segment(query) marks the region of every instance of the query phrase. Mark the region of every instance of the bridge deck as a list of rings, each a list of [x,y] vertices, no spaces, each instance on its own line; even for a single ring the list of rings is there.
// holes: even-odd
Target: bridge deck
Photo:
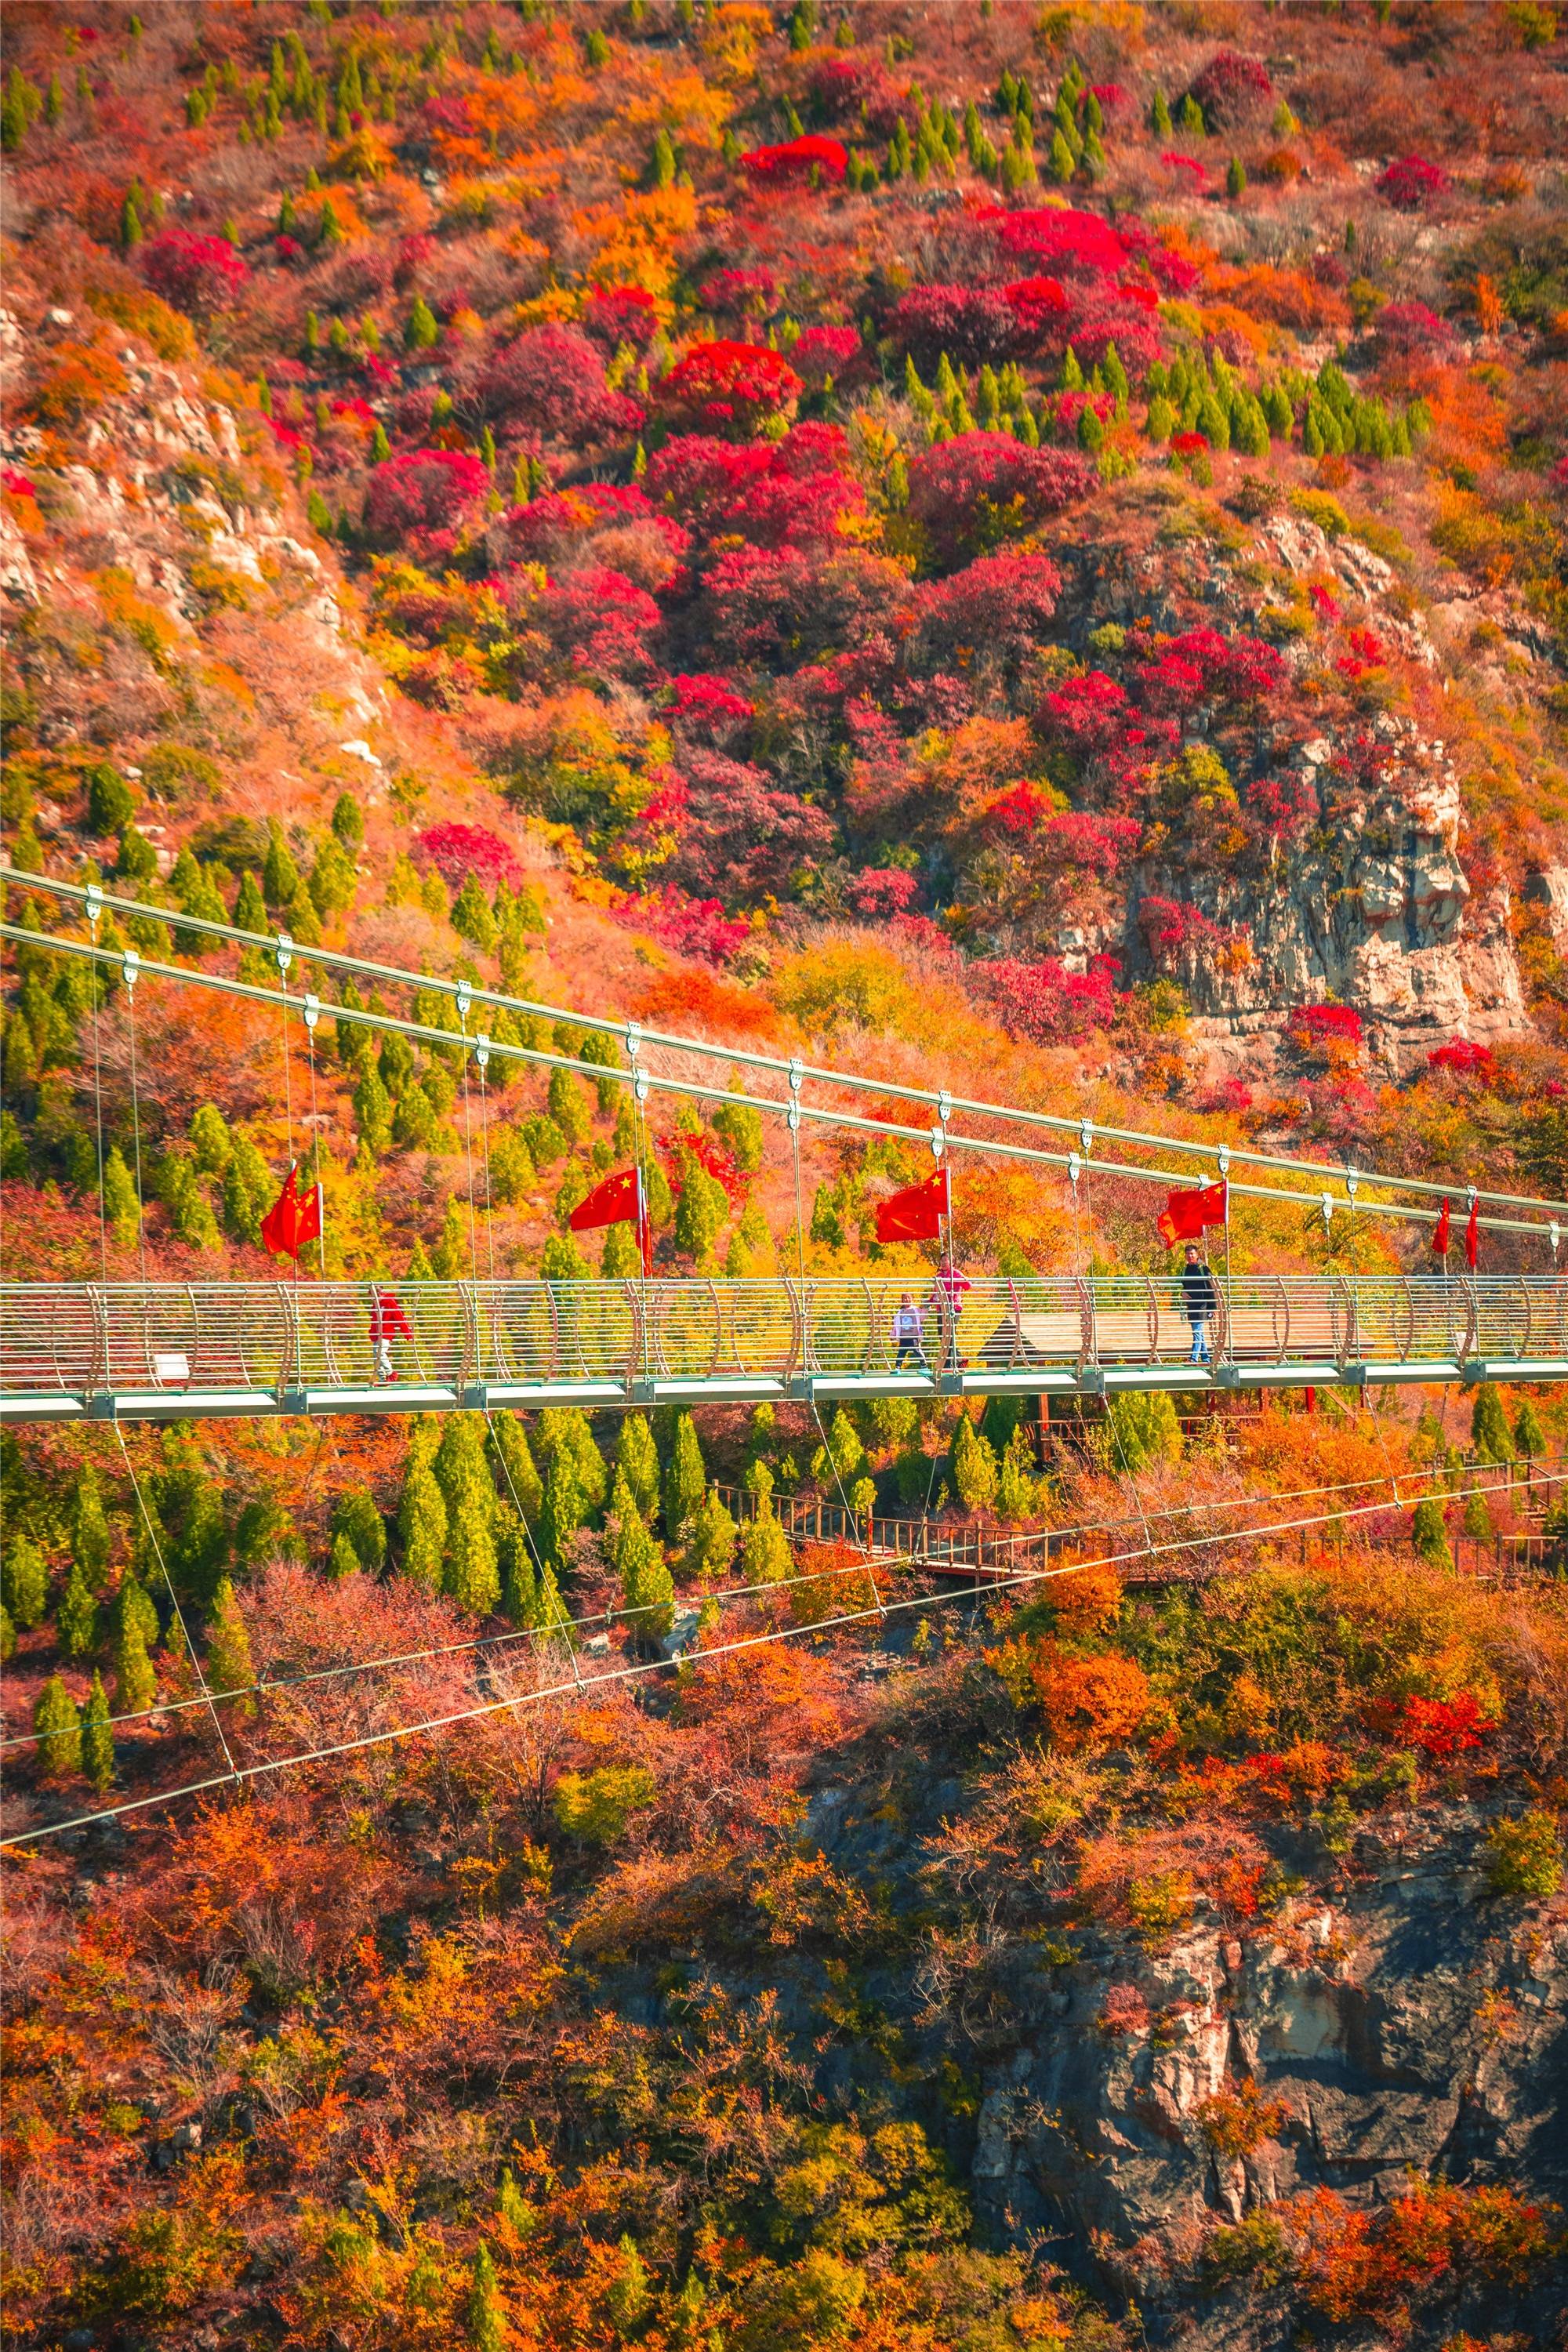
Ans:
[[[976,1280],[966,1293],[955,1328],[906,1278],[448,1283],[316,1282],[0,1286],[0,1419],[195,1418],[690,1402],[975,1393],[1093,1394],[1121,1390],[1568,1378],[1568,1277],[1217,1276],[1212,1368],[1194,1367],[1178,1286],[1169,1276],[1118,1276]],[[900,1356],[893,1339],[894,1310],[910,1289],[925,1308],[921,1351]]]

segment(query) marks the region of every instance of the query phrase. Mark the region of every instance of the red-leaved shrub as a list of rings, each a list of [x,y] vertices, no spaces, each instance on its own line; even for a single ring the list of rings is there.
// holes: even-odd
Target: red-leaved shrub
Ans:
[[[236,298],[249,278],[248,267],[226,238],[205,236],[174,226],[147,241],[140,252],[142,274],[153,289],[175,307],[199,316],[225,307]]]

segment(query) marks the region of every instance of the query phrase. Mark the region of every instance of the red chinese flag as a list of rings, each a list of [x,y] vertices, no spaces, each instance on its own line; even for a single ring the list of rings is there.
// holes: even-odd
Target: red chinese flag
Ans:
[[[1447,1256],[1450,1245],[1451,1232],[1450,1205],[1448,1198],[1444,1197],[1440,1214],[1434,1230],[1431,1245],[1435,1253]]]
[[[279,1195],[260,1225],[261,1238],[269,1253],[298,1259],[305,1244],[320,1237],[322,1228],[322,1204],[321,1185],[314,1186],[302,1201],[298,1193],[296,1162],[291,1164]]]
[[[1479,1200],[1472,1199],[1465,1233],[1465,1253],[1468,1265],[1472,1272],[1476,1269],[1478,1261],[1479,1235]]]
[[[641,1223],[641,1193],[639,1171],[636,1167],[606,1177],[570,1214],[570,1227],[576,1231],[606,1226],[622,1222]]]
[[[260,1224],[260,1234],[265,1247],[272,1255],[297,1256],[300,1212],[296,1178],[296,1163],[291,1163],[280,1192]]]
[[[944,1162],[928,1180],[895,1193],[877,1206],[877,1238],[880,1242],[939,1238],[942,1216],[951,1214],[950,1172]]]
[[[1167,1249],[1180,1242],[1199,1240],[1207,1226],[1224,1223],[1226,1213],[1226,1182],[1223,1181],[1211,1186],[1184,1188],[1169,1193],[1165,1209],[1157,1220],[1157,1230]]]

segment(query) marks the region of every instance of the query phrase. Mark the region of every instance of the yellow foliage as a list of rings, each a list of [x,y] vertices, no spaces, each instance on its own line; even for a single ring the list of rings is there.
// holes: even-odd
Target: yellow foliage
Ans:
[[[681,146],[706,151],[718,147],[736,104],[732,97],[711,85],[694,70],[669,75],[651,60],[645,90],[626,100],[620,110],[620,120],[628,129],[646,132],[661,124],[672,130]]]
[[[669,295],[675,277],[680,244],[696,227],[696,198],[690,188],[672,187],[628,193],[621,207],[590,207],[574,215],[573,227],[583,238],[598,240],[583,275],[591,282],[609,286],[634,286],[656,295]]]
[[[718,69],[742,79],[753,72],[757,46],[770,38],[773,29],[772,11],[749,0],[727,0],[710,13],[702,38],[703,53]]]
[[[513,311],[513,322],[518,329],[550,322],[574,321],[580,314],[584,299],[581,292],[566,287],[557,286],[545,289],[541,294],[519,303]]]

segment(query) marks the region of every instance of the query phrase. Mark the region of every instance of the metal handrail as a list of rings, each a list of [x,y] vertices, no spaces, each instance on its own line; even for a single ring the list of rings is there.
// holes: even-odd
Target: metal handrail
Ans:
[[[773,1382],[784,1395],[799,1381],[924,1395],[955,1370],[964,1386],[1053,1384],[1132,1367],[1166,1371],[1172,1387],[1203,1385],[1184,1361],[1185,1322],[1178,1282],[1144,1274],[977,1278],[929,1371],[893,1369],[892,1324],[908,1273],[840,1277],[638,1282],[218,1282],[0,1285],[0,1402],[54,1394],[92,1400],[135,1392],[320,1394],[391,1391],[405,1383],[459,1391],[488,1381],[510,1389],[606,1385],[626,1395],[629,1368],[646,1361],[659,1379],[715,1390]],[[1528,1363],[1527,1378],[1568,1377],[1568,1360],[1522,1355],[1531,1339],[1568,1351],[1568,1277],[1358,1276],[1352,1274],[1215,1277],[1226,1377],[1358,1378],[1366,1365],[1410,1377],[1453,1377],[1456,1365]],[[374,1293],[393,1289],[413,1336],[395,1339],[390,1378],[371,1340]]]

